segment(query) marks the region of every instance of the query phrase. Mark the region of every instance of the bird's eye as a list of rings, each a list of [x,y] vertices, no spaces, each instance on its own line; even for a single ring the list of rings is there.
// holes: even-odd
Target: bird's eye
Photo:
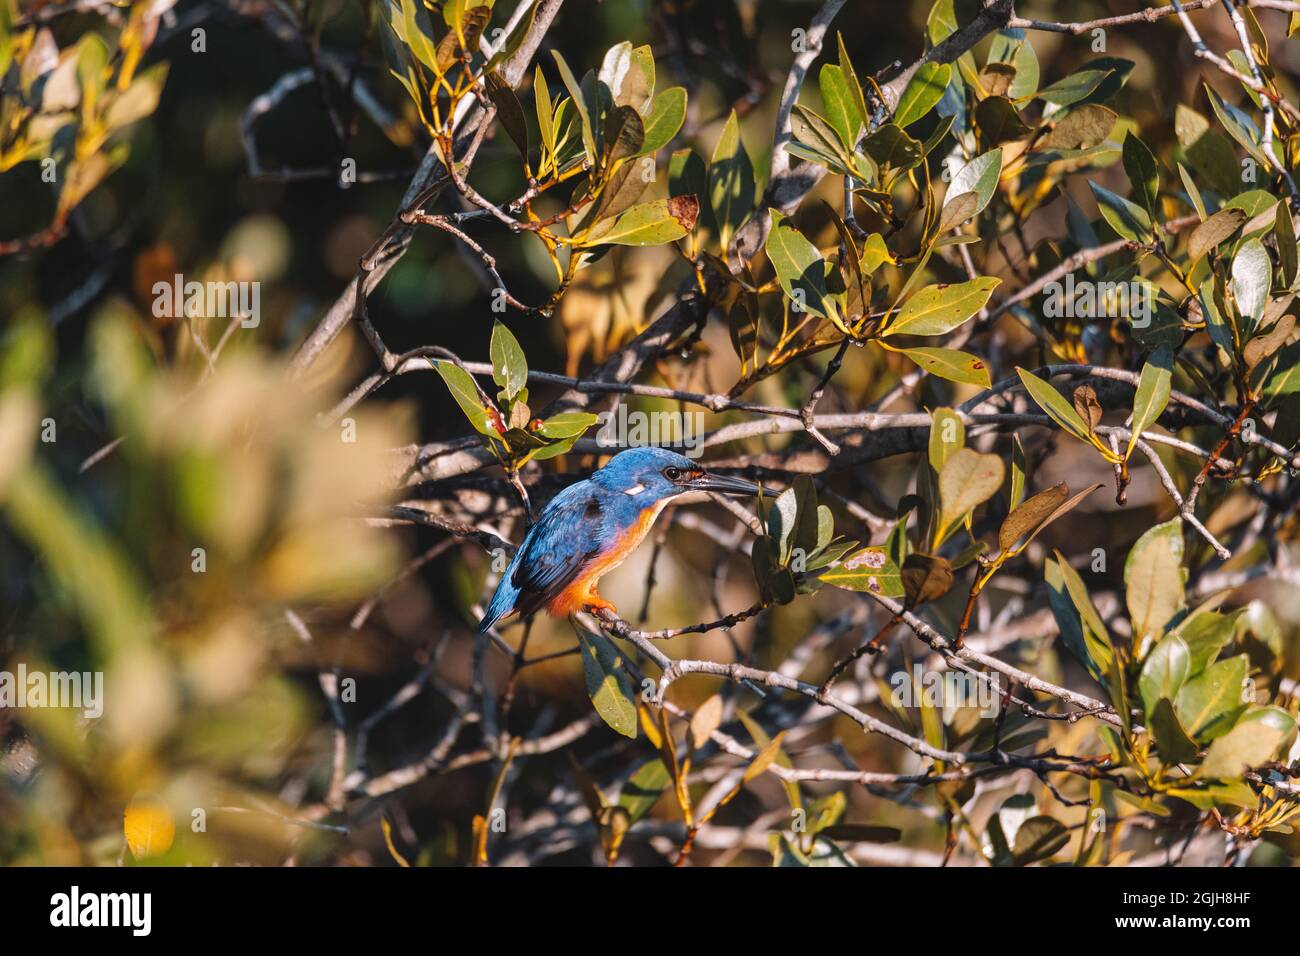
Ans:
[[[668,480],[675,482],[679,480],[682,476],[681,470],[676,467],[670,466],[664,469],[663,474]]]

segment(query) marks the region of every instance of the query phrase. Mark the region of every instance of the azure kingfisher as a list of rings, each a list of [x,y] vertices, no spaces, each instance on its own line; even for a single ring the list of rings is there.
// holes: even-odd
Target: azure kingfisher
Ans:
[[[659,447],[638,447],[622,451],[589,478],[562,490],[543,510],[505,570],[478,628],[481,634],[513,611],[527,617],[544,608],[554,616],[568,616],[586,608],[616,610],[596,593],[598,578],[617,567],[645,537],[664,506],[674,497],[693,490],[752,495],[761,493],[757,485],[741,479],[710,474],[686,457]]]

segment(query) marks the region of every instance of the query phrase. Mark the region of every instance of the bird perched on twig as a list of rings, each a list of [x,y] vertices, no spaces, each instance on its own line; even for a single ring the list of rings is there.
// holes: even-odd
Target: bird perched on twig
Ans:
[[[526,617],[544,608],[554,616],[568,616],[586,608],[617,611],[596,592],[598,579],[619,565],[645,537],[662,509],[672,499],[691,490],[751,495],[761,493],[757,485],[741,479],[709,474],[688,458],[659,447],[640,447],[622,451],[587,479],[565,489],[545,507],[504,572],[479,626],[480,633],[487,630],[512,611]]]

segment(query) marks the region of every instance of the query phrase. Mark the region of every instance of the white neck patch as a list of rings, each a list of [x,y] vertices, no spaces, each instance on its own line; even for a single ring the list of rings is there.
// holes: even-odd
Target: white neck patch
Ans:
[[[636,496],[645,491],[645,486],[639,483],[623,491],[623,493],[629,496]]]

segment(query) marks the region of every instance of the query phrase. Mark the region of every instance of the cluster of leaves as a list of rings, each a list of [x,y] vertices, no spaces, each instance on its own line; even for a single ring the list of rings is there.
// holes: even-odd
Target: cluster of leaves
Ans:
[[[109,40],[96,31],[83,32],[77,42],[60,50],[51,31],[30,22],[20,27],[16,0],[0,0],[0,175],[25,162],[51,162],[53,167],[42,168],[45,181],[52,183],[57,199],[49,231],[57,237],[71,213],[97,185],[126,161],[130,146],[124,130],[155,111],[169,66],[159,62],[140,72],[138,66],[157,28],[158,18],[172,3],[132,3],[125,25]]]
[[[1151,792],[1180,798],[1203,809],[1223,805],[1261,809],[1251,820],[1252,837],[1268,831],[1290,833],[1287,819],[1295,819],[1300,808],[1286,802],[1261,804],[1258,794],[1241,778],[1244,772],[1286,755],[1297,737],[1296,716],[1281,707],[1257,704],[1280,673],[1282,645],[1277,623],[1265,606],[1255,603],[1226,614],[1217,610],[1218,601],[1188,609],[1184,595],[1185,571],[1181,523],[1176,519],[1148,529],[1130,551],[1123,570],[1132,640],[1125,646],[1114,641],[1091,600],[1083,580],[1059,551],[1045,566],[1049,600],[1066,645],[1107,692],[1117,713],[1140,718],[1146,732],[1137,734],[1130,724],[1101,730],[1113,761],[1123,768],[1124,778]],[[1161,816],[1169,811],[1150,796],[1137,797],[1120,787],[1115,794]]]
[[[91,330],[92,365],[86,381],[122,446],[119,457],[99,474],[99,492],[119,506],[105,513],[91,508],[74,482],[61,475],[48,449],[67,441],[68,418],[59,418],[50,398],[54,340],[42,319],[24,314],[11,326],[0,364],[0,516],[7,531],[5,559],[17,540],[33,555],[35,602],[9,653],[33,671],[72,667],[103,672],[104,719],[88,734],[77,709],[46,707],[25,711],[22,725],[40,744],[40,772],[24,782],[7,767],[0,799],[8,826],[0,837],[0,851],[8,860],[58,860],[70,865],[108,865],[120,851],[124,808],[143,790],[152,791],[142,821],[182,820],[175,844],[151,848],[126,819],[131,851],[165,863],[212,862],[252,837],[247,859],[273,863],[300,834],[269,815],[242,833],[218,818],[216,806],[256,800],[266,777],[294,761],[311,738],[313,696],[273,656],[301,644],[283,620],[286,605],[346,606],[373,592],[400,568],[398,542],[356,520],[356,509],[383,508],[392,496],[387,450],[412,437],[401,408],[358,410],[343,428],[321,428],[317,422],[344,387],[336,373],[319,377],[320,391],[285,390],[285,363],[250,343],[235,345],[214,370],[200,356],[165,367],[154,362],[131,309],[114,303],[95,316]],[[206,832],[190,829],[196,807],[209,815]],[[68,802],[108,810],[64,816]],[[84,636],[70,659],[66,634]]]
[[[821,586],[824,576],[858,543],[835,534],[833,514],[827,506],[818,503],[815,485],[808,476],[800,476],[789,488],[779,494],[769,509],[765,509],[760,497],[759,517],[767,534],[754,539],[751,556],[755,578],[763,603],[788,604],[799,594],[813,593]]]
[[[385,48],[393,72],[416,104],[422,122],[446,156],[451,155],[457,109],[470,92],[490,98],[503,129],[520,152],[528,191],[510,209],[528,213],[524,228],[541,239],[556,270],[559,288],[542,311],[549,312],[580,269],[604,255],[610,247],[659,245],[684,238],[694,226],[699,212],[699,196],[691,193],[651,199],[645,198],[656,178],[655,155],[675,137],[686,116],[686,89],[675,87],[656,92],[656,66],[650,47],[621,43],[608,50],[598,71],[589,71],[579,80],[559,50],[551,51],[565,94],[554,95],[540,64],[534,74],[535,134],[517,94],[501,75],[500,66],[514,53],[530,25],[537,3],[491,56],[483,59],[476,51],[492,16],[492,0],[447,3],[441,7],[448,30],[437,40],[427,11],[413,0],[389,0]],[[573,185],[566,210],[544,218],[531,210],[534,198],[565,182]]]
[[[1025,499],[1026,481],[1024,453],[1017,439],[1013,444],[1008,510],[1000,526],[995,550],[973,533],[975,511],[995,496],[1006,481],[1007,469],[1000,455],[979,452],[966,446],[965,425],[951,408],[938,408],[933,413],[927,456],[918,464],[915,493],[905,496],[899,507],[899,515],[886,543],[857,551],[821,576],[821,580],[847,589],[904,598],[909,609],[942,596],[950,589],[955,572],[977,561],[983,566],[973,585],[972,599],[1005,562],[1020,555],[1044,527],[1073,510],[1097,485],[1071,498],[1064,483]],[[966,545],[948,549],[954,556],[946,557],[939,552],[963,531]]]
[[[533,418],[528,403],[528,368],[524,352],[517,339],[502,322],[496,321],[493,326],[490,348],[493,379],[500,390],[495,401],[483,391],[474,377],[461,364],[451,359],[438,360],[435,366],[451,394],[475,431],[486,438],[488,447],[500,463],[512,474],[529,461],[546,460],[567,452],[598,419],[596,415],[584,412],[560,412],[543,419]]]

